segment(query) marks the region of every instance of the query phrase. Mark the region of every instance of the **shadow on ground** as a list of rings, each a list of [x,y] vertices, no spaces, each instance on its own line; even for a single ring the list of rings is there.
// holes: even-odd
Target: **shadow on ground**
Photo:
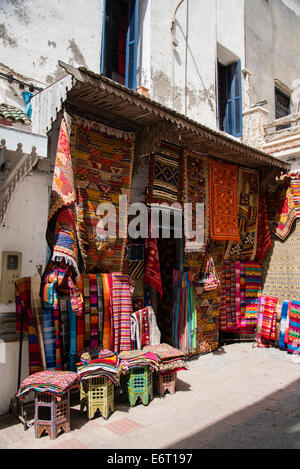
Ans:
[[[216,449],[300,449],[300,379],[285,387],[250,406],[246,407],[240,411],[229,415],[225,418],[192,435],[187,438],[179,440],[167,449],[195,449],[199,448]]]

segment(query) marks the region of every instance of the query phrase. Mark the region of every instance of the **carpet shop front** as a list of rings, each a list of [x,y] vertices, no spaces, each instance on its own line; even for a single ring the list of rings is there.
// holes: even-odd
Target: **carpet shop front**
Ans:
[[[18,398],[32,390],[36,391],[36,409],[43,404],[48,392],[56,406],[56,397],[69,395],[70,389],[80,387],[80,406],[88,408],[89,419],[97,407],[107,419],[103,402],[93,403],[92,390],[100,388],[107,393],[106,409],[113,410],[113,391],[120,385],[121,396],[133,406],[139,397],[146,406],[153,397],[153,378],[157,393],[175,392],[177,372],[188,369],[188,360],[217,349],[223,341],[250,336],[260,347],[279,344],[281,314],[277,314],[280,307],[291,320],[284,331],[288,350],[299,354],[299,304],[291,297],[275,298],[276,291],[263,292],[268,270],[265,263],[273,249],[276,230],[283,230],[283,217],[289,217],[290,226],[297,217],[299,200],[298,178],[288,175],[289,165],[193,121],[100,75],[59,62],[68,75],[33,98],[33,131],[49,136],[49,154],[54,170],[46,237],[51,252],[42,277],[21,278],[16,283],[17,329],[28,333],[29,375],[19,388]],[[36,418],[36,437],[48,428],[42,419]],[[106,235],[103,219],[113,228],[113,235]],[[287,198],[293,206],[294,219],[286,207]],[[286,194],[291,180],[295,191]],[[62,429],[69,431],[68,421]]]

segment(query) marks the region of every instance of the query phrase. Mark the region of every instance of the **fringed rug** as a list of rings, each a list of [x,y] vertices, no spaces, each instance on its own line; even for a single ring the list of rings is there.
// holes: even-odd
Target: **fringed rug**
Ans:
[[[239,235],[240,233],[241,243],[237,244],[229,241],[224,259],[229,259],[233,260],[240,259],[254,260],[256,252],[258,213],[259,187],[259,175],[258,171],[242,168],[239,169],[238,198],[239,205],[238,212]]]

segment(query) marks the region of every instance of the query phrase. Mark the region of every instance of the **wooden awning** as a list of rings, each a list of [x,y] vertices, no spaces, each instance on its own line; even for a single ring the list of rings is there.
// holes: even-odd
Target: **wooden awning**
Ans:
[[[162,105],[101,75],[96,74],[82,67],[76,68],[63,62],[59,61],[60,66],[64,68],[67,73],[73,77],[73,87],[67,91],[66,107],[74,113],[87,118],[121,130],[135,132],[136,136],[136,155],[142,155],[154,150],[161,139],[176,143],[188,149],[204,153],[220,159],[255,168],[265,169],[272,167],[285,172],[291,167],[286,163],[261,151],[241,143],[227,134],[213,130],[194,121],[181,114]]]

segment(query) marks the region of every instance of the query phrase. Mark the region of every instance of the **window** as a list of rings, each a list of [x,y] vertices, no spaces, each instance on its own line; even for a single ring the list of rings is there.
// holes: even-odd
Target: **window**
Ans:
[[[290,114],[290,97],[282,91],[279,89],[275,87],[275,119],[278,119],[286,116]],[[278,126],[277,125],[276,130],[281,130],[290,127],[290,123],[286,125]]]
[[[112,79],[132,89],[136,90],[136,73],[137,51],[138,27],[138,6],[139,0],[105,0],[104,5],[103,35],[102,40],[101,73],[107,77]]]
[[[241,73],[241,65],[240,60],[225,66],[218,61],[218,89],[219,111],[219,128],[224,131],[236,137],[242,136],[242,106]]]

